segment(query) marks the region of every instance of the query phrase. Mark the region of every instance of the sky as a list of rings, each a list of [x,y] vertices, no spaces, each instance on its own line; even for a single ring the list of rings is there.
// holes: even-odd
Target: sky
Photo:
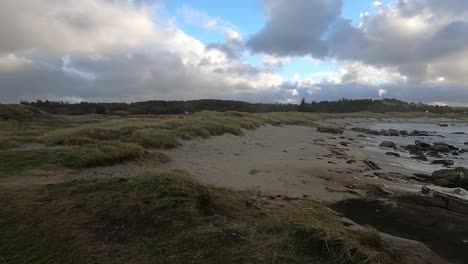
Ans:
[[[123,102],[151,100],[230,99],[258,102],[298,103],[303,97],[308,101],[337,100],[343,98],[394,98],[409,101],[458,106],[468,106],[468,5],[465,0],[387,0],[383,1],[353,0],[248,0],[226,1],[198,0],[3,0],[0,4],[0,103],[16,103],[22,100],[45,100]]]

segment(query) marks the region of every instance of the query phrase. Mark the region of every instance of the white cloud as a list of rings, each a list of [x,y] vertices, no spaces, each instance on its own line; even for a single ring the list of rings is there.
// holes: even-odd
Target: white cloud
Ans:
[[[184,6],[177,11],[178,14],[183,17],[185,23],[197,25],[209,30],[217,31],[225,34],[229,34],[231,37],[240,38],[240,35],[236,26],[231,23],[226,21],[219,17],[211,17],[206,13],[192,7]]]
[[[378,1],[374,1],[373,4],[374,7],[377,8],[382,6],[383,4],[382,3]]]
[[[388,91],[384,89],[380,89],[379,92],[379,97],[381,97],[385,96],[388,92]]]

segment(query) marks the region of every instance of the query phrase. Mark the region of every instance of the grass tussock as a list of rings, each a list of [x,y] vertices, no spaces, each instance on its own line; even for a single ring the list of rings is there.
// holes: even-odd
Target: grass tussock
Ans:
[[[49,114],[42,111],[37,108],[23,105],[16,105],[0,104],[0,120],[12,120],[20,122],[29,121],[37,119],[52,119],[53,117]]]
[[[184,115],[153,117],[106,117],[93,115],[76,117],[26,118],[27,106],[18,106],[12,107],[4,106],[0,110],[8,113],[9,119],[0,121],[0,175],[13,175],[35,169],[52,169],[58,167],[76,168],[114,164],[124,161],[141,158],[146,150],[152,153],[152,149],[168,149],[177,147],[184,140],[230,134],[241,136],[245,130],[252,130],[264,125],[313,125],[314,115],[299,113],[286,113],[256,114],[233,112],[220,113],[210,112],[204,112],[191,115]],[[158,160],[166,161],[169,159],[161,154],[155,154]],[[30,142],[35,144],[34,149],[28,150]],[[44,115],[39,110],[35,109],[37,115]],[[24,150],[14,150],[18,146]]]
[[[257,209],[245,205],[246,194],[227,190],[201,186],[182,172],[172,172],[156,175],[148,175],[125,179],[107,179],[81,180],[20,191],[9,189],[1,189],[0,197],[0,257],[7,263],[302,263],[387,263],[385,246],[377,233],[371,230],[357,231],[346,231],[328,210],[320,204],[311,202],[303,205],[272,209]]]
[[[25,172],[34,169],[51,169],[59,167],[76,168],[80,168],[114,164],[126,161],[143,158],[146,153],[142,147],[136,144],[128,144],[120,143],[106,144],[102,144],[84,145],[80,147],[56,149],[10,150],[0,152],[0,175],[7,176],[11,176]]]
[[[2,150],[12,148],[16,146],[16,139],[11,137],[3,137],[5,138],[0,138],[0,150]]]
[[[315,119],[313,115],[301,113],[286,113],[254,114],[234,112],[219,113],[209,112],[204,112],[189,116],[170,116],[158,118],[113,118],[99,122],[95,122],[65,129],[59,129],[43,135],[40,139],[41,141],[51,145],[80,145],[104,141],[117,141],[136,143],[148,148],[166,149],[179,146],[179,139],[207,138],[211,136],[216,136],[226,134],[231,134],[241,136],[244,129],[252,130],[264,125],[301,125],[312,126]]]

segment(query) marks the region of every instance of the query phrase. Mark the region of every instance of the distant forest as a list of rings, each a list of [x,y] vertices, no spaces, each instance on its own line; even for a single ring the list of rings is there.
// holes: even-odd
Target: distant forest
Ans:
[[[34,102],[23,101],[21,104],[39,108],[44,111],[54,114],[74,115],[95,114],[122,115],[139,115],[144,114],[149,115],[190,113],[204,111],[217,111],[221,112],[230,111],[250,112],[254,113],[271,112],[287,112],[291,111],[312,112],[337,113],[358,112],[364,111],[381,113],[386,112],[423,112],[442,113],[459,112],[464,111],[446,106],[435,106],[418,103],[408,103],[394,99],[386,99],[380,100],[366,99],[356,100],[344,99],[336,101],[307,102],[303,99],[299,105],[295,104],[266,103],[249,103],[240,101],[224,100],[200,100],[178,101],[152,101],[129,103],[92,103],[88,102],[72,103],[60,101],[44,101],[38,100]]]

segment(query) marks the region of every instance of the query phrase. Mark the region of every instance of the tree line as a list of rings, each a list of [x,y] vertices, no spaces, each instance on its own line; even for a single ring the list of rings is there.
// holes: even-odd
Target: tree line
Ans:
[[[339,113],[367,111],[380,113],[387,112],[420,112],[447,113],[459,111],[447,106],[436,106],[419,103],[408,103],[394,99],[385,99],[381,100],[365,99],[356,100],[344,99],[336,101],[306,102],[304,98],[300,104],[264,103],[249,103],[241,101],[227,100],[214,100],[209,99],[205,100],[173,101],[158,100],[130,103],[98,103],[88,102],[72,103],[61,101],[47,101],[38,100],[34,102],[22,101],[21,104],[35,107],[52,114],[74,115],[95,114],[122,115],[147,115],[178,114],[191,113],[203,111],[216,111],[220,112],[233,111],[257,113],[272,112],[288,112],[292,111],[311,112]]]

